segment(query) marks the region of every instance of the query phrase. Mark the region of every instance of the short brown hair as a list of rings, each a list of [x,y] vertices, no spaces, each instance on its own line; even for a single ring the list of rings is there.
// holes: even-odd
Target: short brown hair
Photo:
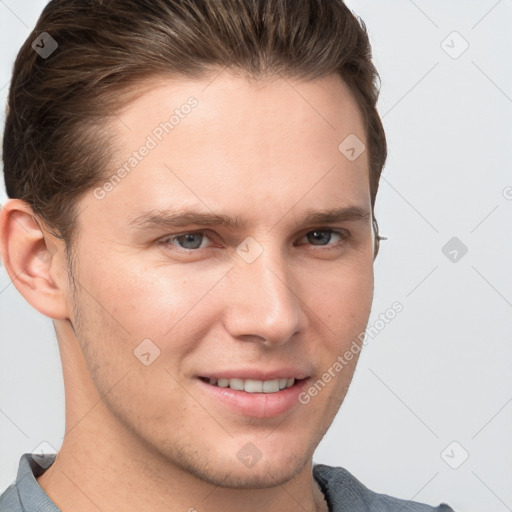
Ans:
[[[382,124],[376,109],[378,94],[378,76],[371,59],[371,49],[364,23],[353,15],[341,0],[51,0],[44,9],[33,31],[22,47],[16,59],[9,94],[3,145],[4,176],[8,197],[26,200],[56,236],[64,240],[69,250],[74,239],[77,214],[76,205],[84,193],[103,181],[112,163],[115,134],[107,129],[110,118],[152,78],[170,76],[199,77],[216,68],[226,68],[256,78],[275,75],[313,79],[339,73],[355,97],[365,124],[369,155],[371,201],[374,206],[381,172],[386,158],[386,140]],[[45,59],[32,48],[33,41],[46,32],[58,43],[58,48]],[[374,217],[377,245],[379,238]]]

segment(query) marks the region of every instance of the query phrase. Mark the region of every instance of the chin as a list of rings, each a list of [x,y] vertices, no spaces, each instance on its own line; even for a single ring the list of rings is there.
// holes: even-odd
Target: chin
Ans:
[[[266,458],[263,453],[261,458],[252,465],[248,466],[239,460],[225,457],[225,454],[219,454],[219,459],[215,460],[213,455],[206,463],[195,454],[193,458],[181,458],[180,464],[184,470],[194,475],[201,480],[222,488],[241,489],[259,489],[279,486],[294,478],[304,467],[310,458],[305,452],[299,457],[296,450],[294,454],[272,454],[272,459]]]
[[[246,468],[239,470],[233,471],[233,468],[225,468],[228,472],[221,472],[211,475],[212,478],[211,483],[225,488],[240,489],[258,489],[276,487],[284,484],[294,478],[300,471],[303,467],[306,461],[302,461],[299,465],[296,460],[292,463],[285,463],[281,464],[274,461],[270,461],[266,464],[258,463],[258,467]]]

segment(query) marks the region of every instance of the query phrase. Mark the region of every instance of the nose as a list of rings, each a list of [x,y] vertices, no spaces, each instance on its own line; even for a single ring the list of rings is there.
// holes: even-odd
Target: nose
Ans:
[[[300,295],[300,284],[291,269],[282,256],[274,255],[267,248],[256,260],[251,263],[240,260],[236,262],[236,266],[228,275],[225,292],[226,300],[223,315],[223,323],[228,332],[235,338],[240,340],[264,342],[268,345],[280,345],[285,343],[297,333],[305,329],[308,320],[304,310],[303,299]]]

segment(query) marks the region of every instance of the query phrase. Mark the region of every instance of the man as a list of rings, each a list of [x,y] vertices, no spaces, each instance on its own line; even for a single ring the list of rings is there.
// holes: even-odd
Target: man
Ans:
[[[379,240],[373,209],[386,151],[385,135],[376,109],[376,77],[365,29],[339,0],[294,0],[52,0],[16,59],[10,91],[3,150],[6,188],[10,199],[1,211],[0,224],[2,260],[14,284],[32,306],[53,320],[61,353],[66,393],[66,435],[57,457],[26,454],[22,458],[17,480],[0,498],[1,511],[254,511],[407,511],[452,510],[447,506],[431,507],[371,492],[344,469],[312,464],[313,454],[343,401],[355,369],[373,296],[373,264]],[[338,356],[349,351],[353,356],[340,362]]]

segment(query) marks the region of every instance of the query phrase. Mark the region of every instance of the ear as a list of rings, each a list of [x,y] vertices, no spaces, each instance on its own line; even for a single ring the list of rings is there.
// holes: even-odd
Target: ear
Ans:
[[[10,278],[18,290],[33,307],[45,316],[55,319],[65,319],[69,317],[67,300],[68,292],[67,262],[64,243],[44,229],[28,203],[19,199],[11,199],[0,209],[0,252],[3,263]]]
[[[377,221],[374,215],[373,214],[372,223],[373,228],[374,250],[374,262],[379,252],[380,246],[380,242],[381,238],[379,234],[379,229]]]

